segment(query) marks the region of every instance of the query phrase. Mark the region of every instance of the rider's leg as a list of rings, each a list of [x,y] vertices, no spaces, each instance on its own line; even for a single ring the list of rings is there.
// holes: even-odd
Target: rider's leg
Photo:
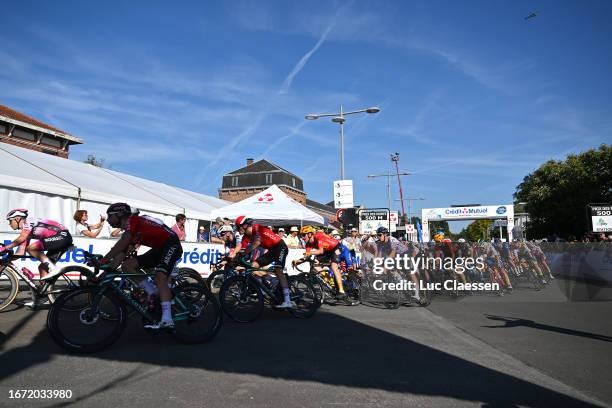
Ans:
[[[332,271],[333,271],[337,287],[338,287],[338,292],[341,294],[345,294],[344,290],[341,273],[339,269],[338,264],[337,262],[332,261],[331,264]]]

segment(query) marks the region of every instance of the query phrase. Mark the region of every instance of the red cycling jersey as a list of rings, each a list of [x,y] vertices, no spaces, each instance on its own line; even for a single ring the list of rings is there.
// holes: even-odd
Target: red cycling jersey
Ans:
[[[128,220],[128,224],[125,231],[132,233],[132,244],[141,244],[154,249],[161,248],[170,236],[177,236],[174,232],[160,220],[155,218],[144,215],[144,216],[133,215]]]
[[[314,239],[312,243],[306,243],[306,249],[323,249],[324,251],[328,251],[333,249],[338,246],[340,242],[332,237],[322,232],[316,232],[313,236]]]
[[[255,224],[250,228],[252,229],[251,236],[243,235],[241,247],[246,248],[250,243],[256,241],[258,237],[260,240],[260,246],[266,249],[270,249],[279,243],[283,239],[271,230],[259,224]]]

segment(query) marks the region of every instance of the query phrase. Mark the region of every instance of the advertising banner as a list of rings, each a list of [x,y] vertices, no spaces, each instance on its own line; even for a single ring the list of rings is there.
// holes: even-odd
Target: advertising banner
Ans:
[[[375,234],[376,230],[380,227],[390,228],[390,213],[389,209],[375,209],[359,210],[359,230],[360,234]]]
[[[592,228],[592,232],[612,232],[612,204],[603,204],[601,205],[589,205],[588,207],[590,214],[590,219]]]

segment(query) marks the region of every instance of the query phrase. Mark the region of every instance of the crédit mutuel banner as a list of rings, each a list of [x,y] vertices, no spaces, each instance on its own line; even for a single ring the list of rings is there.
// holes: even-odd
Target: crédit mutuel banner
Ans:
[[[505,219],[508,221],[507,228],[511,240],[511,231],[514,226],[514,208],[512,204],[505,205],[475,206],[436,208],[430,208],[422,209],[423,239],[426,243],[430,239],[429,222],[439,220],[461,220],[484,219]]]

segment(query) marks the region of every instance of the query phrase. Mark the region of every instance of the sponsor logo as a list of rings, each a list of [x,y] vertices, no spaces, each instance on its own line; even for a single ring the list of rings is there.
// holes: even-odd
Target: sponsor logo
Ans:
[[[266,193],[265,195],[261,196],[256,200],[259,202],[272,202],[274,199],[272,194],[270,193]]]
[[[507,210],[505,206],[501,206],[497,208],[496,211],[497,214],[501,215],[505,213],[506,213]]]
[[[452,208],[444,210],[444,214],[448,216],[462,216],[481,215],[485,215],[488,213],[488,209],[485,207],[476,207],[472,208],[464,207],[462,208]]]

